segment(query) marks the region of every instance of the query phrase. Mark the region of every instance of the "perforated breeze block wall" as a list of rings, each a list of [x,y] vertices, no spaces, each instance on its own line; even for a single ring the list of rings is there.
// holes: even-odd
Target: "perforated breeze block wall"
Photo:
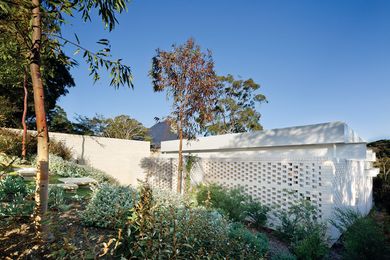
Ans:
[[[302,159],[265,159],[247,160],[230,158],[228,159],[201,159],[192,167],[191,178],[193,183],[217,183],[227,188],[233,188],[242,187],[246,193],[250,195],[256,200],[277,210],[288,210],[289,206],[301,199],[309,200],[318,209],[317,218],[327,222],[332,216],[334,209],[338,207],[351,206],[363,213],[367,214],[372,205],[371,183],[372,179],[364,175],[364,169],[368,167],[364,161],[336,160],[324,158]],[[176,190],[177,164],[177,159],[159,159],[149,180],[152,185],[160,188]],[[329,225],[328,235],[334,240],[340,237],[338,231]],[[277,220],[271,215],[269,226],[277,225]]]

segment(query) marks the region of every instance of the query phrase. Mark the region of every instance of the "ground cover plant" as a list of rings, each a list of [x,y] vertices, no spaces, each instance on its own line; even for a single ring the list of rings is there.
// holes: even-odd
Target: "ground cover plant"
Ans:
[[[32,212],[34,204],[33,195],[34,189],[33,185],[28,185],[21,177],[17,176],[9,175],[4,175],[0,180],[0,217],[16,217],[29,216]]]
[[[74,162],[65,160],[58,156],[50,155],[50,159],[49,170],[51,174],[56,175],[63,177],[90,177],[94,179],[100,183],[106,182],[115,184],[119,183],[115,179],[102,171],[86,165],[81,165]]]

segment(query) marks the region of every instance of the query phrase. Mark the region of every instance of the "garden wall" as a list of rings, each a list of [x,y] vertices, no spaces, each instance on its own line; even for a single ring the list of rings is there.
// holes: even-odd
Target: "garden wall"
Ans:
[[[53,133],[49,133],[50,138],[58,141],[62,141],[65,145],[71,149],[75,160],[76,160],[81,164],[87,164],[103,171],[114,177],[122,184],[126,184],[137,185],[137,179],[144,179],[144,171],[141,167],[141,162],[143,158],[150,156],[150,142],[119,139],[100,137],[77,135],[57,133]]]
[[[372,163],[375,159],[375,155],[366,147],[366,143],[360,138],[345,123],[339,122],[295,127],[240,134],[231,134],[199,138],[197,141],[185,142],[183,150],[186,155],[192,155],[198,158],[191,172],[192,183],[202,183],[212,182],[220,184],[228,188],[241,187],[254,198],[266,205],[285,210],[293,203],[302,198],[309,200],[318,208],[318,217],[325,221],[332,217],[335,207],[352,207],[367,215],[372,206],[372,178],[379,172],[372,168]],[[177,156],[178,141],[168,141],[161,144],[161,157],[153,158],[142,166],[147,169],[148,179],[154,186],[176,190]],[[332,239],[337,239],[340,235],[334,228],[329,227],[329,234]]]

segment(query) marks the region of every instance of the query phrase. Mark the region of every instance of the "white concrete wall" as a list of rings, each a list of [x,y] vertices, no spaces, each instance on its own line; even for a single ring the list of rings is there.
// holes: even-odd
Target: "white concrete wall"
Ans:
[[[76,158],[81,163],[87,164],[103,171],[117,179],[122,184],[126,184],[137,185],[137,179],[143,180],[145,177],[144,169],[141,168],[141,163],[142,159],[150,156],[150,142],[119,139],[99,137],[54,133],[50,132],[49,135],[50,139],[54,139],[62,142],[71,149],[75,160]]]

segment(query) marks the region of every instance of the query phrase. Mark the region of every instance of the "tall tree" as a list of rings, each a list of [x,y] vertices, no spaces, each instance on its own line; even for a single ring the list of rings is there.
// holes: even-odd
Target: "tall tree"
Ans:
[[[148,129],[140,122],[126,115],[121,115],[113,118],[110,118],[105,121],[107,125],[103,131],[102,135],[106,137],[123,139],[134,140],[139,140],[150,141],[151,139]]]
[[[73,124],[73,129],[74,133],[82,135],[101,136],[103,135],[104,130],[107,126],[107,119],[102,115],[96,114],[95,116],[91,118],[86,116],[78,115],[77,115],[76,119],[76,123]]]
[[[105,137],[122,139],[135,140],[143,140],[147,141],[151,140],[148,129],[140,122],[134,119],[127,115],[121,115],[111,118],[106,118],[101,115],[97,115],[91,118],[84,116],[77,115],[79,116],[76,119],[77,122],[73,124],[73,132],[78,134],[98,136]]]
[[[214,69],[214,63],[211,54],[209,50],[205,53],[201,51],[200,46],[196,44],[193,39],[189,39],[184,45],[172,45],[172,51],[163,51],[158,49],[155,56],[152,61],[152,69],[149,74],[153,80],[153,86],[155,91],[166,91],[168,96],[172,98],[173,103],[170,118],[177,126],[179,138],[179,147],[177,191],[182,193],[183,171],[183,157],[182,152],[183,138],[193,139],[211,119],[211,112],[217,91],[218,81]]]
[[[45,98],[45,90],[42,75],[42,62],[41,53],[48,53],[50,57],[69,65],[69,60],[62,53],[62,47],[66,44],[71,44],[76,47],[76,51],[83,51],[83,56],[89,65],[90,73],[96,81],[100,78],[100,68],[108,69],[112,78],[111,85],[115,87],[126,84],[132,87],[132,79],[130,67],[122,64],[120,60],[112,60],[110,54],[110,46],[108,40],[104,39],[99,40],[98,44],[102,45],[103,49],[97,52],[93,52],[81,46],[77,36],[75,43],[61,36],[61,25],[66,21],[66,16],[71,16],[79,12],[84,21],[91,20],[90,13],[96,9],[106,28],[111,31],[117,23],[116,14],[126,10],[127,0],[88,0],[84,1],[62,0],[55,1],[47,0],[9,0],[0,2],[0,34],[5,35],[18,35],[18,45],[26,51],[26,59],[29,65],[33,90],[36,126],[38,134],[37,139],[37,181],[35,217],[38,224],[44,223],[41,220],[47,210],[48,188],[48,131],[46,119]]]
[[[218,95],[216,105],[213,111],[213,120],[205,128],[204,135],[213,135],[231,133],[236,133],[260,130],[262,130],[262,126],[259,122],[261,115],[256,109],[256,105],[267,101],[265,96],[258,92],[260,85],[253,81],[253,79],[241,80],[237,80],[231,75],[219,77],[219,82]]]
[[[62,107],[58,106],[57,106],[53,109],[48,111],[47,117],[48,123],[48,130],[52,132],[70,133],[74,133],[74,128],[72,122],[71,123],[67,117],[67,114]]]
[[[19,47],[16,37],[12,35],[0,34],[0,63],[4,65],[0,67],[0,96],[7,99],[9,104],[9,109],[13,109],[7,115],[4,122],[4,126],[21,128],[21,119],[24,113],[23,107],[25,94],[24,87],[24,80],[25,68],[29,66],[26,60],[26,50]],[[45,107],[46,111],[54,109],[59,97],[68,94],[68,89],[75,86],[74,81],[69,71],[71,64],[64,64],[59,60],[49,57],[47,53],[42,53],[42,69],[45,73],[42,75],[45,88]],[[27,70],[27,107],[26,120],[29,122],[28,127],[35,129],[35,116],[32,83]]]

